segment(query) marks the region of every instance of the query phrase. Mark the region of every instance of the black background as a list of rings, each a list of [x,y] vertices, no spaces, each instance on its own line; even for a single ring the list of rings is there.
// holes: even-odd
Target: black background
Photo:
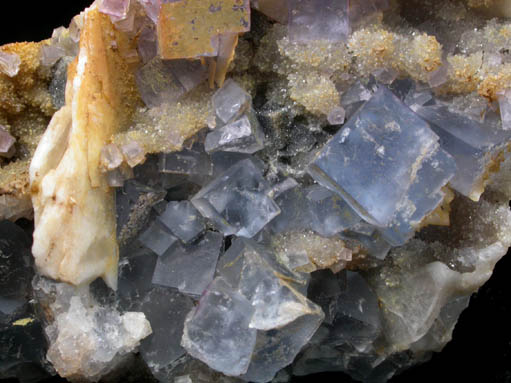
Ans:
[[[493,277],[479,292],[472,297],[469,308],[462,314],[454,333],[454,340],[446,346],[442,353],[434,355],[430,362],[413,368],[390,381],[396,383],[425,382],[463,382],[506,383],[511,382],[511,308],[509,283],[511,279],[511,255],[507,255],[497,266]],[[67,26],[73,16],[89,5],[90,1],[77,0],[57,1],[53,0],[45,1],[36,0],[24,1],[2,1],[0,12],[0,45],[18,41],[36,41],[45,39],[50,37],[53,29],[62,25]],[[329,373],[300,378],[294,378],[292,382],[319,382],[334,381],[340,383],[352,381],[347,375],[336,373]],[[51,379],[53,383],[61,379]]]

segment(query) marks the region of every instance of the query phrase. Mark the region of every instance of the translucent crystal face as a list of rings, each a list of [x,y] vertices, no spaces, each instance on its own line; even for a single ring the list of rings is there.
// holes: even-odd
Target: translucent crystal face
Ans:
[[[229,169],[218,178],[206,186],[192,198],[192,204],[206,217],[212,220],[217,228],[226,235],[235,234],[242,237],[252,238],[268,223],[281,212],[272,199],[267,196],[269,185],[262,176],[261,172],[251,160],[243,160]]]
[[[21,62],[19,55],[0,51],[0,72],[10,77],[14,77],[18,74]]]
[[[349,4],[348,0],[292,0],[288,2],[289,6],[289,36],[291,40],[302,42],[322,40],[326,40],[334,42],[343,41],[347,39],[350,31],[349,14]]]
[[[416,175],[413,167],[420,168],[428,152],[437,150],[438,138],[425,122],[403,104],[387,88],[381,87],[375,94],[332,140],[323,150],[310,168],[311,174],[321,183],[338,193],[367,221],[378,226],[388,226],[407,193]]]
[[[479,1],[324,0],[101,0],[73,19],[69,28],[57,28],[49,41],[7,45],[0,50],[0,347],[0,378],[16,372],[20,381],[35,381],[27,362],[46,367],[49,360],[60,375],[74,381],[99,381],[122,369],[130,381],[146,373],[150,380],[180,383],[286,382],[314,372],[341,371],[360,381],[383,382],[410,366],[426,360],[449,341],[459,315],[511,244],[510,181],[511,102],[509,58],[510,30],[499,2]],[[34,217],[36,234],[32,242],[26,235]],[[30,245],[38,266],[30,258]]]

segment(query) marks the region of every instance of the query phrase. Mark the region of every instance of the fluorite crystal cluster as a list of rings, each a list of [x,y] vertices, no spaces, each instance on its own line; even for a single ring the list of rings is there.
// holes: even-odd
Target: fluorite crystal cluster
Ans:
[[[22,45],[0,49],[0,89],[16,89],[25,104],[52,116],[47,128],[27,138],[26,121],[20,118],[12,100],[0,101],[0,188],[3,218],[34,218],[35,227],[0,221],[0,349],[0,377],[16,376],[26,382],[55,373],[72,381],[116,381],[126,374],[175,383],[292,381],[293,376],[340,370],[363,382],[384,382],[410,366],[425,361],[449,342],[458,318],[474,292],[489,279],[495,265],[511,244],[511,156],[511,70],[508,47],[511,42],[508,9],[498,1],[319,0],[97,0],[66,28],[57,28],[51,39],[36,45],[37,55],[27,55]],[[37,92],[15,79],[35,73],[40,84],[37,100],[46,97],[47,109],[30,98]],[[25,170],[12,177],[12,168]],[[33,200],[27,211],[27,193]]]

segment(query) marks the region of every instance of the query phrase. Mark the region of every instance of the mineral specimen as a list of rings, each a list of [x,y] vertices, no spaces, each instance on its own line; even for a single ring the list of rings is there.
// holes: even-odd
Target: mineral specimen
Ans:
[[[0,222],[0,377],[32,382],[56,373],[72,381],[154,381],[182,383],[229,382],[288,382],[295,376],[337,370],[363,382],[382,382],[443,350],[472,294],[489,279],[497,262],[511,246],[511,154],[511,91],[509,7],[501,0],[440,1],[372,0],[97,0],[66,27],[56,28],[51,38],[40,43],[6,45],[0,49],[0,217],[20,222]]]

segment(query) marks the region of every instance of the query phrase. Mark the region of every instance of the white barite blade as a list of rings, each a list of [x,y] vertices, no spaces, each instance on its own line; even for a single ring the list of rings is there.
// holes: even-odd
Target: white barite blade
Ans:
[[[35,217],[33,253],[40,273],[55,279],[78,285],[90,282],[101,276],[109,286],[115,289],[117,284],[118,245],[116,239],[116,229],[114,195],[108,184],[106,175],[100,171],[100,151],[111,135],[116,132],[121,124],[122,114],[127,114],[120,102],[125,84],[130,81],[121,53],[107,52],[107,46],[123,38],[114,28],[107,16],[100,14],[94,4],[85,13],[79,55],[76,62],[70,65],[66,94],[66,105],[54,116],[35,153],[30,168],[30,178]]]

